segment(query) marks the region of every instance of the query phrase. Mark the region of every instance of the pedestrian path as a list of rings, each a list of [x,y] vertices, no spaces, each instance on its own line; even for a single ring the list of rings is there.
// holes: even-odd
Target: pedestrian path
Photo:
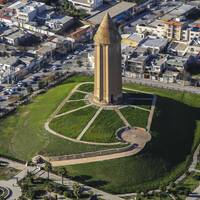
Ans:
[[[89,186],[83,185],[85,184],[80,184],[84,189],[86,191],[92,192],[98,196],[105,200],[123,200],[122,198],[117,196],[100,190]],[[62,180],[61,176],[56,175],[52,173],[49,173],[49,179],[57,183],[62,184]],[[74,184],[74,183],[78,183],[74,181],[67,178],[64,178],[63,180],[63,184],[70,188],[72,188]],[[48,177],[48,173],[42,170],[42,171],[39,172],[41,173],[36,174],[36,176],[44,178],[47,178]]]
[[[68,115],[69,114],[80,110],[91,106],[91,104],[90,104],[83,106],[76,109],[71,110],[67,112],[56,115],[55,116],[54,118],[58,118],[64,116],[64,115]]]
[[[147,125],[147,131],[150,132],[150,130],[153,119],[155,108],[156,103],[157,99],[157,97],[155,94],[152,102],[152,104],[151,109],[148,120]]]
[[[81,139],[86,132],[90,127],[95,120],[98,116],[102,110],[104,108],[102,107],[101,106],[92,118],[85,127],[77,138],[77,140],[81,140]]]
[[[125,125],[125,126],[130,127],[131,127],[131,126],[127,120],[120,111],[119,109],[115,109],[116,112]]]

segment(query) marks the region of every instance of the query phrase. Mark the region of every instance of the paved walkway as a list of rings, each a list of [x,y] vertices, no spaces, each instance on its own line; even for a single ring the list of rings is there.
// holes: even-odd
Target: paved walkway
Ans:
[[[64,116],[64,115],[68,115],[69,114],[77,111],[91,106],[91,104],[89,104],[84,106],[68,111],[69,112],[65,112],[54,116],[54,118],[58,118]]]
[[[22,195],[21,189],[18,185],[17,187],[17,180],[19,181],[23,179],[23,178],[27,176],[28,171],[37,176],[38,177],[46,178],[48,177],[48,173],[47,172],[36,167],[34,167],[28,166],[28,167],[17,162],[12,161],[8,159],[2,158],[0,158],[0,160],[4,161],[9,163],[9,166],[13,166],[15,169],[15,167],[18,169],[23,169],[23,170],[11,179],[7,181],[0,181],[0,186],[5,187],[3,188],[8,188],[12,191],[10,196],[9,196],[8,200],[18,200],[21,195]],[[106,200],[123,200],[123,199],[119,197],[94,188],[92,187],[87,186],[83,184],[79,184],[83,186],[86,191],[90,191],[97,195]],[[51,173],[50,172],[49,177],[50,179],[55,182],[60,184],[62,183],[61,179],[62,181],[61,177]],[[78,182],[76,182],[66,178],[64,178],[64,185],[66,185],[70,188],[72,188],[73,184]]]
[[[17,180],[20,180],[26,176],[27,170],[26,166],[20,163],[4,158],[1,158],[0,156],[0,160],[8,163],[8,166],[22,171],[13,177],[9,180],[4,180],[0,181],[0,186],[6,188],[10,189],[12,191],[8,199],[9,200],[18,200],[22,193],[21,194],[21,189],[18,185],[17,187]]]
[[[103,108],[104,107],[100,107],[93,117],[92,118],[85,127],[77,138],[77,140],[81,140],[81,139],[86,132],[90,127],[95,120],[101,112]]]
[[[22,164],[15,161],[9,160],[10,159],[0,157],[0,161],[7,162],[8,163],[8,167],[14,168],[18,170],[23,170],[25,167],[26,166]]]
[[[49,123],[51,122],[46,122],[44,126],[45,130],[46,130],[50,133],[56,136],[67,140],[70,141],[77,143],[88,144],[93,145],[106,146],[110,146],[117,145],[121,144],[121,142],[109,143],[101,143],[95,142],[83,141],[71,138],[63,135],[53,130],[49,127]]]
[[[73,102],[84,101],[86,99],[77,99],[73,100],[68,100],[65,102]]]
[[[157,97],[155,94],[152,102],[152,104],[151,109],[148,120],[147,127],[147,131],[150,132],[150,130],[153,119],[155,108],[156,107],[155,104],[156,106]]]
[[[200,150],[200,146],[199,144],[193,155],[193,160],[190,166],[189,167],[188,171],[190,172],[194,171],[195,172],[200,172],[200,170],[197,170],[196,168],[198,161],[198,157]],[[200,183],[199,186],[191,193],[189,195],[186,199],[187,200],[199,200],[200,198]],[[186,177],[185,175],[184,179]]]
[[[131,126],[124,116],[117,107],[116,109],[114,109],[120,118],[123,122],[125,126],[130,127],[131,127]]]
[[[85,94],[89,94],[91,93],[80,90],[77,89],[75,92],[79,92]]]
[[[133,105],[131,105],[129,106],[135,108],[145,111],[150,112],[151,110],[137,106]]]
[[[100,161],[110,160],[120,158],[126,157],[134,155],[138,153],[143,149],[145,145],[142,146],[138,145],[140,146],[136,147],[135,148],[128,151],[117,153],[113,153],[108,155],[104,155],[89,157],[74,159],[65,160],[55,161],[51,161],[52,166],[56,167],[61,166],[72,165],[88,163]]]
[[[67,102],[71,101],[70,98],[77,89],[82,85],[87,84],[92,82],[83,82],[85,83],[80,83],[75,86],[70,93],[61,103],[54,112],[53,112],[44,125],[45,130],[54,135],[63,139],[67,139],[66,140],[78,143],[86,144],[106,146],[111,146],[121,144],[121,142],[109,143],[105,143],[93,142],[83,141],[76,139],[71,138],[63,135],[53,130],[49,127],[50,122],[56,117],[59,117],[65,115],[83,108],[91,106],[92,105],[87,105],[80,108],[75,109],[71,111],[57,115],[62,108],[65,104]]]
[[[90,191],[97,195],[103,199],[106,200],[123,200],[123,199],[115,195],[110,194],[92,187],[84,185],[85,184],[81,184],[79,185],[83,186],[86,191]],[[61,177],[57,175],[50,173],[49,176],[50,180],[51,180],[57,183],[62,184],[61,179]],[[66,178],[63,179],[64,185],[65,185],[69,187],[70,188],[72,188],[73,184],[78,182],[76,182]],[[35,175],[39,177],[45,178],[49,177],[48,176],[47,172],[43,171],[43,170],[39,171],[35,174]]]
[[[200,144],[199,144],[195,151],[193,155],[192,163],[190,165],[188,169],[189,172],[196,171],[196,166],[198,161],[198,157],[200,149]],[[186,179],[186,174],[185,173],[179,177],[175,182],[177,184],[183,180],[185,177]]]
[[[139,152],[143,149],[146,144],[147,143],[141,143],[143,144],[138,144],[138,146],[132,149],[127,150],[123,152],[112,153],[108,155],[98,155],[90,157],[91,156],[79,158],[63,160],[53,161],[51,162],[53,166],[59,166],[70,165],[86,163],[108,160],[125,157],[137,154]],[[53,130],[49,127],[49,124],[54,117],[56,116],[57,117],[61,115],[57,115],[57,114],[64,105],[69,99],[74,92],[83,84],[87,84],[88,82],[85,83],[81,83],[75,86],[74,88],[68,96],[58,107],[53,113],[47,121],[44,126],[46,130],[50,133],[67,140],[71,141],[85,144],[102,145],[113,145],[120,144],[120,142],[116,143],[101,143],[82,141],[80,140],[84,134],[94,121],[101,111],[101,109],[98,110],[95,115],[91,120],[86,126],[78,137],[77,139],[72,139],[74,138],[67,137]],[[127,127],[132,127],[123,115],[117,107],[115,110],[121,119]],[[127,89],[132,91],[136,91],[138,90]],[[152,93],[149,93],[145,92],[145,93],[150,94]]]

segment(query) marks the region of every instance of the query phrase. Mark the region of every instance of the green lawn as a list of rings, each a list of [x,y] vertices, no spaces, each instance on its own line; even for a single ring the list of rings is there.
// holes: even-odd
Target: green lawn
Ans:
[[[152,101],[153,100],[134,100],[133,103],[133,105],[144,108],[150,110],[151,109]]]
[[[196,169],[200,170],[200,166],[199,157],[198,158],[198,162],[196,168]]]
[[[84,84],[82,85],[78,88],[78,89],[85,92],[93,92],[94,88],[94,84]]]
[[[69,99],[70,100],[75,100],[84,99],[86,95],[87,94],[82,93],[77,91],[76,93],[75,91]]]
[[[152,94],[148,94],[140,92],[133,91],[129,90],[131,91],[125,89],[124,91],[127,93],[124,93],[124,97],[127,99],[127,103],[133,105],[134,105],[147,109],[151,109],[152,102],[153,98],[153,95]]]
[[[179,187],[184,187],[190,190],[191,192],[199,186],[200,182],[200,173],[194,172],[193,172],[183,180],[178,186]]]
[[[200,139],[200,95],[178,92],[135,85],[133,84],[127,84],[126,87],[142,90],[155,93],[158,97],[156,105],[156,109],[151,129],[152,139],[146,146],[144,150],[137,155],[125,158],[67,167],[69,174],[73,175],[85,182],[89,184],[115,193],[132,192],[139,190],[147,190],[160,187],[171,181],[184,171],[190,157],[191,153],[199,143]],[[17,112],[4,119],[0,119],[0,154],[13,157],[20,159],[29,159],[38,153],[49,155],[60,155],[73,153],[77,153],[95,150],[109,148],[104,146],[85,145],[77,143],[70,142],[57,137],[50,134],[44,130],[44,124],[49,116],[69,93],[75,85],[83,81],[89,81],[88,77],[77,76],[70,79],[64,83],[35,98],[32,103],[20,107]]]
[[[187,93],[183,93],[160,89],[141,86],[131,84],[127,84],[126,87],[155,93],[158,97],[156,105],[156,109],[151,129],[152,139],[146,146],[144,150],[137,155],[131,157],[120,159],[93,163],[66,167],[71,175],[84,182],[93,186],[98,187],[107,191],[117,193],[140,191],[148,190],[154,188],[158,188],[169,183],[175,178],[184,172],[188,163],[191,153],[200,141],[200,96]]]
[[[139,127],[146,128],[149,115],[149,113],[150,112],[146,111],[136,108],[132,107],[128,106],[130,107],[127,107],[120,109],[121,112],[128,121],[129,122],[131,126],[135,127]]]
[[[66,168],[69,172],[69,175],[74,177],[73,178],[78,181],[81,181],[91,186],[99,188],[110,192],[117,193],[124,193],[136,190],[139,186],[141,186],[149,181],[160,177],[165,169],[165,163],[160,159],[152,159],[149,157],[144,158],[141,156],[133,156],[130,157],[112,160],[86,164],[76,165],[70,166],[66,166]]]
[[[93,79],[86,76],[76,76],[69,79],[62,84],[56,87],[51,89],[44,94],[37,96],[29,105],[20,106],[18,110],[13,114],[4,119],[0,119],[0,155],[10,156],[19,159],[26,160],[30,159],[37,154],[52,155],[59,155],[92,151],[103,149],[107,149],[107,146],[100,146],[90,145],[75,143],[57,137],[47,132],[44,128],[44,124],[48,118],[57,107],[75,86],[79,83],[85,81],[89,81]]]
[[[104,142],[120,142],[116,139],[116,135],[115,134],[117,130],[118,129],[124,126],[125,126],[120,118],[116,112],[111,110],[102,110],[101,112],[92,125],[84,135],[83,140],[87,141]]]
[[[86,105],[84,101],[85,100],[80,100],[82,101],[76,101],[66,102],[64,106],[63,106],[59,112],[60,113],[58,114],[63,113],[76,109],[80,107],[82,107]]]
[[[97,111],[95,108],[91,107],[87,107],[87,108],[82,109],[71,113],[60,117],[58,118],[53,119],[51,123],[50,124],[50,128],[59,133],[65,136],[75,138],[78,136],[87,124],[92,118],[96,112]]]
[[[178,199],[182,199],[185,200],[188,195],[188,193],[192,192],[195,189],[199,186],[200,182],[200,173],[196,172],[192,172],[191,174],[187,175],[188,176],[184,179],[177,185],[173,189],[174,196]]]

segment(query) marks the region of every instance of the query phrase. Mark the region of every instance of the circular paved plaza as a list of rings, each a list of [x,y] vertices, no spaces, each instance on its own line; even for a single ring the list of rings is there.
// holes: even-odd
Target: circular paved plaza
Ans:
[[[141,128],[133,128],[126,130],[122,133],[120,137],[122,137],[120,138],[126,142],[133,144],[138,144],[136,145],[142,146],[151,140],[151,136],[145,129]]]

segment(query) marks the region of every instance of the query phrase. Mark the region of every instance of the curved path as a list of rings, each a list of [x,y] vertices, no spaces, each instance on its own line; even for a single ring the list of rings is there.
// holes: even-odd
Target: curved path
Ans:
[[[131,144],[131,148],[127,150],[125,150],[121,152],[117,152],[105,155],[97,155],[91,156],[81,157],[82,154],[76,154],[81,156],[79,157],[81,158],[70,159],[50,161],[53,167],[60,166],[71,165],[87,163],[101,161],[108,160],[125,157],[137,154],[138,153],[143,149],[148,141],[143,140],[139,140],[137,141],[132,141]],[[62,138],[70,141],[75,142],[86,144],[99,145],[110,145],[121,144],[121,142],[115,143],[100,143],[92,142],[82,141],[79,139],[83,136],[81,135],[76,139],[64,136],[51,129],[49,126],[50,122],[56,117],[58,116],[57,113],[61,110],[64,105],[70,98],[75,91],[79,91],[77,90],[81,85],[85,84],[90,83],[92,82],[83,82],[85,83],[80,83],[76,85],[72,91],[70,93],[57,108],[50,117],[47,121],[44,126],[47,131],[52,134]],[[45,160],[51,160],[51,157],[44,157]]]
[[[144,144],[138,144],[138,146],[133,148],[130,150],[118,153],[113,153],[108,155],[104,155],[89,157],[74,159],[64,160],[50,161],[53,167],[63,166],[70,165],[81,164],[94,162],[101,161],[110,160],[120,158],[131,156],[136,154],[140,152],[144,147],[146,143]],[[46,157],[47,160],[50,158]]]
[[[95,153],[94,151],[94,155],[86,155],[86,157],[82,157],[83,154],[76,154],[77,156],[81,156],[77,158],[72,158],[61,160],[54,160],[52,162],[50,157],[43,158],[48,161],[51,162],[52,166],[56,167],[60,166],[71,165],[87,163],[115,159],[119,158],[126,157],[137,154],[138,153],[145,147],[146,143],[150,141],[151,139],[151,135],[143,129],[139,128],[133,128],[135,129],[130,129],[124,132],[123,132],[121,136],[124,141],[131,143],[130,148],[126,149],[124,149],[124,151],[112,153],[105,155],[103,155],[103,151],[102,150],[102,155],[95,155]]]
[[[91,84],[91,82],[82,82],[84,83],[80,83],[75,86],[70,93],[61,103],[57,108],[50,116],[44,125],[45,130],[54,135],[63,139],[65,139],[74,142],[78,143],[94,145],[109,146],[117,145],[121,144],[121,142],[107,143],[92,142],[86,141],[81,141],[80,139],[76,139],[65,136],[53,130],[49,127],[49,125],[53,119],[70,113],[81,109],[92,105],[87,105],[71,111],[57,115],[62,108],[65,104],[65,103],[69,101],[70,97],[72,96],[74,92],[78,91],[77,89],[82,85],[87,84]]]
[[[27,170],[26,166],[20,163],[4,158],[0,157],[0,160],[8,163],[8,167],[11,167],[20,170],[20,172],[9,180],[1,180],[0,182],[0,186],[6,188],[10,189],[11,192],[7,200],[18,200],[21,195],[22,194],[21,189],[17,184],[17,180],[21,180],[26,175],[27,171]]]

